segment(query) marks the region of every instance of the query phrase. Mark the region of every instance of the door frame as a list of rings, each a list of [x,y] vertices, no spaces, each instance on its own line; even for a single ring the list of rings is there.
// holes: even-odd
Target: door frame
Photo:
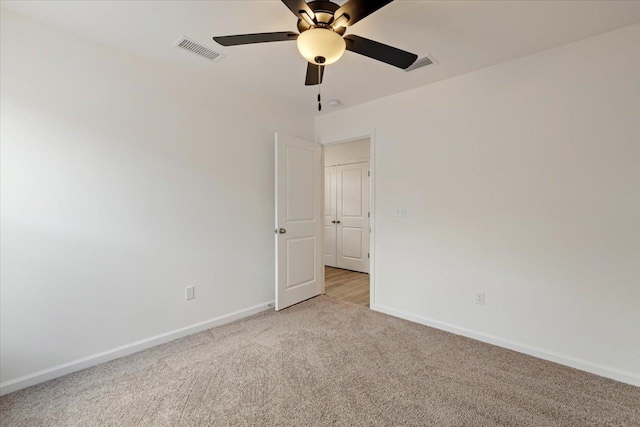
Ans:
[[[370,256],[369,263],[370,289],[370,299],[369,308],[375,307],[375,217],[376,206],[375,203],[375,179],[376,175],[375,170],[376,166],[375,137],[375,128],[364,133],[360,133],[353,135],[349,135],[339,139],[323,142],[319,142],[322,147],[322,152],[321,159],[323,168],[325,167],[324,160],[324,147],[328,146],[341,144],[363,139],[368,138],[370,142],[370,155],[369,159],[371,176],[370,175],[369,198],[370,210],[371,214],[370,219],[370,226],[371,230],[369,242],[369,252]],[[321,290],[324,295],[325,291],[324,260],[323,258],[322,279],[322,283]],[[324,227],[322,227],[322,253],[324,253]],[[323,176],[321,193],[324,195],[324,172]],[[322,212],[324,215],[324,197],[322,197],[321,206],[322,204]]]

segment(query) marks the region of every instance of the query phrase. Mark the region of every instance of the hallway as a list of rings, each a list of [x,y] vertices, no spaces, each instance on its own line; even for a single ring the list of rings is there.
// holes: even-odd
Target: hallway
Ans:
[[[370,297],[370,291],[369,274],[362,273],[325,266],[325,294],[352,303],[369,307]]]

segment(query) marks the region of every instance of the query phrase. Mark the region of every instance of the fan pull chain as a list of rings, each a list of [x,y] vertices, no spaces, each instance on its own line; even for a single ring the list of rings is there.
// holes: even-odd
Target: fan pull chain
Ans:
[[[318,66],[318,98],[317,96],[318,104],[318,111],[320,111],[322,110],[321,99],[321,66]]]

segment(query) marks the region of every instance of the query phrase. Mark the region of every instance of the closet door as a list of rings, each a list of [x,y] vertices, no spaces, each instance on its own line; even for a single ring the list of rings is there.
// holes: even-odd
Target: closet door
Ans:
[[[336,167],[337,183],[337,225],[336,229],[337,235],[337,267],[367,273],[369,272],[369,238],[370,234],[369,223],[369,162],[338,166]]]
[[[336,194],[337,187],[336,176],[336,165],[329,167],[325,167],[324,192],[324,248],[323,250],[324,264],[331,267],[337,267],[337,263],[336,251],[337,247],[336,234],[336,222],[337,218],[336,211],[336,205],[337,201]]]

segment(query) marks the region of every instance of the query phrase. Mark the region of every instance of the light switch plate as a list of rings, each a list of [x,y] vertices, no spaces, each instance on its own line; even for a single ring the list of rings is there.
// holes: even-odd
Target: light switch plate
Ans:
[[[402,218],[406,217],[406,207],[402,206],[395,209],[395,217]]]

